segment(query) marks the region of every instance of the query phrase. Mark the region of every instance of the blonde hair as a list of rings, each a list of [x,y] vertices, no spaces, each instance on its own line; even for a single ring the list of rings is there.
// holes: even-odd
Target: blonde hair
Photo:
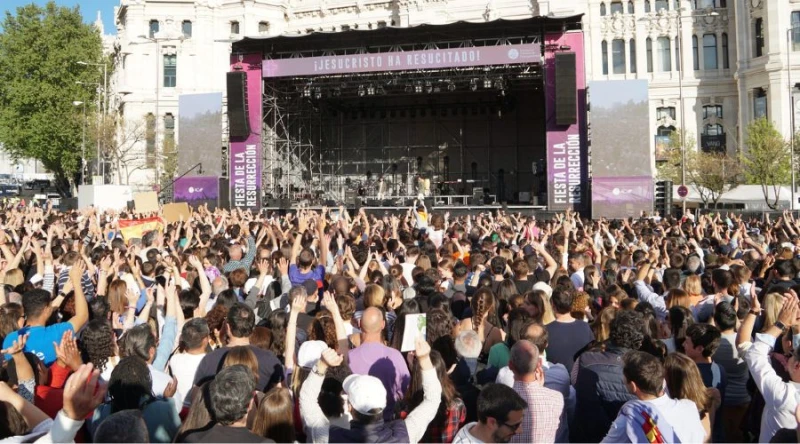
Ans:
[[[415,263],[416,266],[421,268],[426,271],[432,267],[432,264],[430,258],[426,255],[423,254],[418,257]]]
[[[258,381],[259,375],[259,366],[258,361],[254,353],[249,346],[235,346],[230,349],[225,356],[225,359],[222,367],[224,368],[236,365],[243,365],[249,369]]]
[[[690,308],[690,299],[689,295],[686,291],[676,288],[672,288],[668,293],[666,297],[666,308],[669,309],[675,306],[682,306],[686,308]]]
[[[702,295],[702,285],[700,277],[696,275],[691,275],[686,278],[683,284],[683,289],[690,297]]]
[[[10,285],[14,287],[18,286],[24,282],[24,276],[22,270],[18,268],[14,268],[7,271],[7,273],[4,282],[5,285]]]
[[[364,308],[375,307],[383,308],[385,304],[386,295],[385,291],[382,286],[375,284],[370,284],[365,287],[363,298],[364,298]]]
[[[610,327],[611,323],[616,316],[618,309],[614,307],[607,307],[600,311],[593,324],[592,327],[597,343],[602,342],[608,339],[610,335]]]
[[[765,314],[762,332],[766,331],[775,324],[778,319],[778,315],[780,312],[783,305],[783,296],[778,293],[768,293],[764,298],[763,304],[764,314]]]
[[[128,290],[126,282],[121,279],[111,282],[107,289],[107,298],[111,311],[118,314],[122,314],[125,309],[127,299],[126,295]]]

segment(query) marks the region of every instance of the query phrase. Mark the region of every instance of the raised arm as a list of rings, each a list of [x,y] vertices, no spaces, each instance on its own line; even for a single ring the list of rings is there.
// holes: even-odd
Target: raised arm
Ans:
[[[291,302],[291,309],[287,326],[285,341],[285,350],[284,354],[285,358],[285,369],[294,369],[295,359],[297,320],[300,312],[305,311],[307,296],[297,295]]]
[[[89,315],[88,303],[84,294],[82,286],[82,280],[86,267],[83,260],[78,259],[69,271],[69,278],[72,284],[74,291],[75,314],[69,321],[77,333],[86,323],[88,321]]]

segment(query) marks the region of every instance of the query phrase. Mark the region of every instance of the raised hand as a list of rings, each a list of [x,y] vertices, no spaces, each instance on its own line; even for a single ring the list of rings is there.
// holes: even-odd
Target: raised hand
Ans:
[[[285,258],[280,258],[278,262],[278,266],[281,276],[288,276],[289,265],[289,261]]]
[[[294,313],[298,314],[305,311],[307,302],[307,296],[298,295],[292,300],[291,311]]]
[[[13,341],[11,346],[5,349],[0,350],[0,353],[5,354],[13,355],[19,353],[21,353],[24,349],[27,341],[28,335],[24,333],[23,335],[19,335],[17,339]]]
[[[65,414],[70,418],[77,421],[83,421],[98,406],[102,403],[106,395],[107,387],[100,379],[100,371],[93,368],[93,364],[89,363],[80,366],[76,372],[67,380],[64,390],[63,399],[63,409]]]
[[[58,362],[64,367],[67,367],[76,372],[81,366],[83,364],[76,340],[71,330],[66,330],[62,336],[60,344],[55,342],[53,342]]]

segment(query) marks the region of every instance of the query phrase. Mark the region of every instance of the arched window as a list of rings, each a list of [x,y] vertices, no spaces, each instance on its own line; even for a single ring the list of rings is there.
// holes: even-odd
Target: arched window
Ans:
[[[671,49],[671,42],[669,37],[658,37],[657,41],[658,47],[658,51],[660,55],[660,72],[669,72],[672,70]]]
[[[604,2],[601,2],[600,5],[600,15],[602,16],[606,16],[607,14],[606,6]]]
[[[655,0],[655,11],[658,12],[662,10],[669,10],[669,1],[667,0]]]
[[[649,0],[645,0],[644,5],[644,12],[646,13],[650,13],[651,11],[651,1]]]
[[[631,39],[629,42],[630,64],[630,72],[634,74],[637,72],[636,65],[636,46],[635,39]]]
[[[664,125],[657,127],[657,135],[660,136],[670,136],[674,131],[675,133],[676,129],[674,126],[662,126]]]
[[[631,0],[629,0],[628,3],[627,7],[627,11],[629,14],[633,14],[635,13],[634,2]]]
[[[188,39],[192,37],[192,22],[188,20],[184,20],[182,23],[182,33],[184,38]]]
[[[612,1],[610,4],[610,12],[612,15],[616,13],[624,14],[624,6],[622,2],[623,1],[616,0],[618,1]]]
[[[612,42],[612,52],[613,74],[626,74],[625,43],[623,39],[614,39]]]
[[[715,34],[704,34],[703,37],[704,70],[713,70],[718,69],[717,48],[717,39]]]
[[[756,57],[762,56],[765,44],[764,34],[763,19],[761,18],[756,18],[754,24],[754,29],[755,43],[754,52]]]
[[[699,70],[699,43],[697,35],[693,35],[692,38],[693,64],[693,68],[695,71]]]
[[[652,74],[653,70],[653,53],[652,40],[649,36],[646,40],[646,56],[647,72]]]
[[[601,43],[602,63],[602,69],[603,75],[608,75],[609,71],[608,66],[608,46],[607,41],[603,40]]]

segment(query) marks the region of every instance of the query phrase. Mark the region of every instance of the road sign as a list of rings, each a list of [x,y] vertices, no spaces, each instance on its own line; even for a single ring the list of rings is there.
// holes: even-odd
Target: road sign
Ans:
[[[688,194],[688,188],[684,185],[680,185],[677,190],[678,195],[682,198],[686,198],[686,197]]]

